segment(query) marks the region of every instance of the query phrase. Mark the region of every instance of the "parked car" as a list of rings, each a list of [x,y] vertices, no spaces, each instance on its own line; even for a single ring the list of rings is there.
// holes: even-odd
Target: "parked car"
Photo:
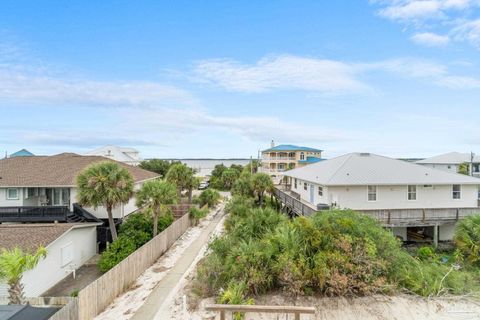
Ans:
[[[203,190],[208,188],[209,187],[209,183],[207,182],[201,182],[199,185],[198,190]]]

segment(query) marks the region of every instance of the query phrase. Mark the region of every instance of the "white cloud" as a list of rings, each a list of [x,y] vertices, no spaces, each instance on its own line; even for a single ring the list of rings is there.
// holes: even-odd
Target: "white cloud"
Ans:
[[[351,63],[329,60],[299,57],[290,55],[277,58],[263,59],[251,66],[228,60],[216,60],[200,62],[193,72],[193,76],[200,81],[208,82],[232,91],[254,93],[276,90],[295,90],[315,91],[323,93],[338,93],[365,92],[371,87],[366,83],[360,81],[360,77],[376,71],[381,71],[400,75],[407,78],[418,79],[443,87],[447,87],[451,89],[478,89],[478,79],[460,75],[451,74],[447,66],[426,60],[411,58],[405,58],[393,59],[375,62]],[[334,65],[342,66],[340,73],[337,68],[329,69],[315,68],[315,66],[322,66],[325,61]],[[342,85],[347,83],[352,85]]]
[[[415,43],[427,46],[444,46],[448,44],[450,40],[448,36],[440,35],[434,33],[428,32],[421,32],[423,33],[418,33],[414,34],[411,38]]]
[[[442,1],[430,0],[409,0],[407,1],[392,1],[392,4],[383,9],[379,10],[379,14],[384,17],[395,20],[403,20],[425,18],[430,18],[434,17],[437,18],[443,16],[442,10]]]
[[[285,121],[273,116],[269,117],[263,116],[250,116],[246,117],[238,116],[217,116],[203,110],[192,109],[155,108],[157,109],[146,109],[134,112],[124,111],[123,116],[125,121],[131,126],[140,126],[148,132],[154,132],[160,129],[167,131],[174,132],[176,136],[181,135],[195,135],[200,132],[204,132],[210,130],[218,130],[235,134],[252,141],[268,141],[273,138],[283,141],[296,142],[313,142],[322,143],[328,141],[336,141],[343,140],[348,138],[343,132],[315,126],[311,126],[290,121]],[[288,127],[288,131],[283,129]]]
[[[446,66],[426,60],[410,58],[402,58],[400,59],[393,59],[375,63],[363,65],[366,70],[377,70],[389,72],[400,75],[407,78],[418,79],[428,83],[454,90],[461,90],[480,89],[480,79],[468,76],[463,76],[452,74]]]
[[[339,61],[324,59],[318,59],[287,55],[281,55],[264,58],[254,64],[248,65],[232,60],[207,60],[201,61],[195,66],[194,77],[199,81],[216,84],[231,91],[246,92],[261,92],[275,89],[312,91],[326,93],[362,92],[368,87],[356,78],[354,65]]]
[[[459,23],[456,27],[452,29],[452,33],[455,39],[457,40],[470,42],[473,45],[480,48],[480,18],[475,20],[467,21],[463,21]]]
[[[142,81],[100,81],[80,78],[70,74],[54,74],[50,72],[43,66],[17,64],[10,61],[6,62],[6,57],[2,55],[4,61],[0,61],[0,99],[5,100],[26,101],[36,103],[61,104],[75,104],[101,106],[133,106],[157,104],[167,105],[177,103],[184,105],[192,105],[197,102],[188,92],[179,88],[154,82]],[[0,54],[6,52],[0,49]]]
[[[417,44],[432,46],[439,46],[447,44],[450,40],[461,41],[467,41],[480,48],[480,19],[474,17],[475,13],[474,9],[480,7],[480,0],[388,0],[386,1],[371,1],[372,3],[377,4],[381,7],[378,11],[378,14],[383,17],[395,21],[399,21],[406,25],[412,26],[416,33],[410,38]],[[434,30],[438,30],[445,35],[440,35]]]

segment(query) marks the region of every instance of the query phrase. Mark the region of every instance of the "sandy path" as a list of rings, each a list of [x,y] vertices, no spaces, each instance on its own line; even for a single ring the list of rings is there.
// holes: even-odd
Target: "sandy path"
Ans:
[[[142,306],[149,295],[161,280],[165,277],[167,273],[175,264],[179,260],[183,253],[199,236],[202,232],[212,221],[217,213],[221,210],[223,210],[224,204],[220,204],[217,208],[213,209],[197,226],[189,228],[172,246],[167,252],[163,255],[149,268],[140,276],[130,290],[115,299],[114,302],[95,318],[97,320],[126,320],[131,318],[138,309]]]

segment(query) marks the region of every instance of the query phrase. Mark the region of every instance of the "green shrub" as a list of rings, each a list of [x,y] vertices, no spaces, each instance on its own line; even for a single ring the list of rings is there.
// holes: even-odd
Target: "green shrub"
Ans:
[[[208,213],[209,211],[207,208],[201,209],[194,207],[193,207],[189,209],[189,216],[193,224],[196,225],[199,223],[200,219],[204,218]]]
[[[476,266],[480,266],[480,215],[479,214],[471,216],[464,219],[457,224],[454,235],[454,242],[456,246],[463,256],[464,260]]]
[[[152,236],[152,232],[153,220],[150,215],[142,213],[135,213],[130,215],[121,223],[119,231],[119,235],[131,235],[136,232],[142,231]]]
[[[136,240],[129,237],[123,236],[119,236],[108,248],[101,255],[98,266],[101,271],[104,272],[108,271],[127,257],[137,249]],[[143,233],[142,231],[138,233]]]
[[[124,221],[120,227],[118,239],[113,242],[101,255],[99,263],[99,269],[103,272],[108,271],[140,247],[152,239],[153,220],[150,215],[142,213],[137,213],[131,215]],[[174,219],[173,214],[169,213],[158,218],[158,229],[160,233],[173,223]]]
[[[199,197],[200,205],[202,207],[206,205],[208,205],[208,207],[213,207],[218,204],[221,198],[220,193],[217,191],[213,189],[207,189],[202,192]]]
[[[417,251],[417,257],[421,260],[432,260],[436,259],[436,255],[435,250],[434,248],[427,246],[426,246],[419,248]]]
[[[175,219],[172,213],[170,212],[166,214],[158,217],[158,232],[160,233],[173,223]]]
[[[218,303],[222,304],[245,305],[253,305],[254,303],[253,299],[247,299],[245,296],[246,286],[243,282],[237,283],[233,282],[229,284],[227,290],[223,291],[218,300]],[[244,319],[244,314],[236,311],[233,315],[233,320],[239,320]]]

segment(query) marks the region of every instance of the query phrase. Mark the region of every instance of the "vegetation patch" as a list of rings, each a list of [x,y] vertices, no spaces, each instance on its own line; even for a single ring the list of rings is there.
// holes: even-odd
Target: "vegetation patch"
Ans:
[[[109,270],[119,263],[144,244],[153,238],[153,216],[147,213],[136,213],[130,215],[123,223],[120,227],[118,239],[114,241],[109,246],[101,255],[98,266],[101,271],[105,272]],[[170,212],[162,216],[158,217],[158,222],[157,227],[159,232],[164,230],[173,223],[174,218],[171,212]]]
[[[440,254],[431,248],[422,248],[412,257],[393,235],[368,216],[349,210],[322,211],[309,218],[299,217],[291,220],[269,207],[259,208],[251,197],[235,196],[226,206],[229,215],[225,223],[226,233],[210,243],[210,253],[200,263],[193,288],[194,292],[203,297],[215,295],[221,302],[248,301],[249,297],[275,290],[282,290],[286,295],[293,296],[318,294],[328,296],[359,296],[377,294],[391,294],[402,291],[427,296],[446,294],[462,294],[479,292],[480,288],[478,268],[455,254],[450,255]]]

